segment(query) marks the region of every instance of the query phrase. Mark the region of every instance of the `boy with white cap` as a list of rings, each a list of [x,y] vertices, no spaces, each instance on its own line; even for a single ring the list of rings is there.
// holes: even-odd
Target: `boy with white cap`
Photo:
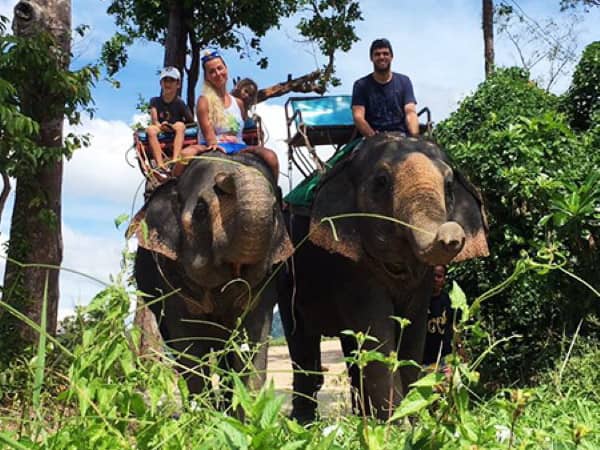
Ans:
[[[185,131],[185,124],[190,123],[194,121],[193,116],[186,104],[178,95],[181,77],[178,69],[174,67],[165,67],[161,72],[160,77],[161,95],[150,100],[151,125],[147,127],[146,131],[150,148],[159,170],[165,168],[162,151],[158,139],[159,132],[170,132],[174,133],[173,149],[173,160],[177,161],[181,153]]]

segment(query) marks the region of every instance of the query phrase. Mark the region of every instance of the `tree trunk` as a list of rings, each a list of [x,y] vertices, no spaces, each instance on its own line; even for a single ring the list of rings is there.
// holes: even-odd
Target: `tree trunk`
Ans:
[[[189,34],[190,38],[191,52],[191,61],[188,73],[187,100],[187,104],[191,111],[194,111],[195,107],[196,100],[195,95],[195,87],[199,77],[200,61],[200,44],[196,41],[191,32]]]
[[[40,323],[42,306],[47,279],[47,331],[54,334],[56,330],[59,294],[59,267],[62,261],[61,194],[63,167],[62,158],[41,168],[31,177],[17,178],[8,254],[9,258],[21,263],[37,265],[22,267],[11,260],[7,264],[4,281],[4,299],[20,310],[36,323]],[[15,7],[14,31],[17,36],[30,37],[44,29],[55,37],[56,48],[50,49],[64,68],[68,67],[70,60],[71,18],[71,0],[22,0]],[[40,124],[39,145],[50,151],[62,152],[63,138],[63,112],[58,112],[55,117],[31,117]],[[15,328],[23,344],[36,342],[38,333],[20,321]],[[31,100],[23,99],[23,105],[32,104]]]
[[[174,66],[178,68],[182,75],[182,87],[183,85],[186,51],[186,39],[185,12],[182,0],[171,0],[169,3],[169,16],[168,27],[165,44],[164,62],[164,66]],[[181,94],[181,86],[180,91]]]
[[[492,75],[494,68],[494,41],[493,18],[494,11],[493,0],[483,0],[482,24],[484,41],[484,49],[485,71],[486,78]]]

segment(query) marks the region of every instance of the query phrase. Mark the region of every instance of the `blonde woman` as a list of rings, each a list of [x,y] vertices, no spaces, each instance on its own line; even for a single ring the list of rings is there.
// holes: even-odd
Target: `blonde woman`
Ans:
[[[237,153],[241,151],[253,153],[262,158],[272,171],[277,181],[279,170],[277,155],[272,150],[258,146],[247,146],[242,139],[243,124],[247,117],[247,109],[243,101],[227,92],[228,74],[228,69],[221,55],[217,51],[205,53],[202,60],[205,81],[203,91],[197,102],[197,115],[199,127],[198,134],[198,145],[187,147],[182,153],[184,157],[190,157],[208,151],[217,150],[228,154]]]

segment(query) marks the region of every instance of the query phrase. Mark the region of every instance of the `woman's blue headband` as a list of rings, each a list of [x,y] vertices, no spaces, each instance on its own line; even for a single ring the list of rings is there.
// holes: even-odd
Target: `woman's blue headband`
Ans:
[[[206,50],[201,58],[202,65],[211,60],[217,58],[221,58],[222,60],[222,57],[219,52],[215,50],[211,51],[210,50]]]

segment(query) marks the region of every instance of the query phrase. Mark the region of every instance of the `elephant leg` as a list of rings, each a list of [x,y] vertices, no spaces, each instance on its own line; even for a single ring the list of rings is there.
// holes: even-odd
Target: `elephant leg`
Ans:
[[[321,372],[320,336],[303,336],[301,340],[299,335],[292,338],[293,344],[288,339],[288,345],[292,362],[293,372],[293,378],[292,417],[302,423],[310,422],[316,420],[317,400],[317,394],[323,384],[324,378]]]
[[[400,372],[392,373],[387,366],[378,362],[370,362],[363,370],[361,384],[361,374],[359,368],[354,364],[346,363],[353,388],[351,393],[353,413],[368,416],[373,415],[382,420],[388,419],[393,409],[400,401],[402,397],[402,389]],[[353,337],[345,336],[341,339],[345,357],[355,357],[353,351],[357,348]],[[380,352],[386,355],[393,349],[391,344],[384,345],[365,343],[364,350],[371,350]]]
[[[317,405],[316,396],[323,383],[323,377],[321,370],[320,335],[308,335],[304,328],[302,317],[299,313],[292,314],[290,301],[283,296],[279,302],[279,310],[283,324],[293,369],[293,380],[292,409],[291,417],[302,423],[315,421]]]
[[[427,313],[431,296],[433,277],[432,271],[430,271],[414,294],[403,311],[399,311],[397,315],[407,318],[412,322],[404,331],[402,339],[400,343],[398,357],[404,360],[412,360],[420,364],[422,362],[426,336],[426,331]],[[420,370],[418,367],[407,366],[400,369],[403,391],[405,395],[408,392],[410,384],[417,380]]]
[[[393,410],[400,402],[403,396],[401,380],[401,374],[397,371],[392,373],[388,367],[379,362],[372,362],[365,367],[363,379],[365,393],[364,402],[365,414],[369,415],[374,413],[377,418],[381,420],[387,420],[393,412]]]
[[[185,380],[189,390],[190,394],[199,394],[203,392],[209,387],[208,380],[210,376],[206,362],[199,362],[202,355],[211,350],[201,345],[191,345],[185,346],[176,344],[170,347],[176,352],[177,370]]]
[[[248,313],[244,321],[244,328],[248,336],[249,350],[244,347],[241,355],[234,354],[233,366],[237,373],[242,371],[249,372],[249,375],[244,375],[242,379],[249,388],[256,391],[260,389],[265,383],[268,359],[268,341],[271,329],[273,316],[273,311],[276,295],[276,291],[272,281],[271,285],[267,286],[261,296],[261,298],[256,300],[256,305]]]

